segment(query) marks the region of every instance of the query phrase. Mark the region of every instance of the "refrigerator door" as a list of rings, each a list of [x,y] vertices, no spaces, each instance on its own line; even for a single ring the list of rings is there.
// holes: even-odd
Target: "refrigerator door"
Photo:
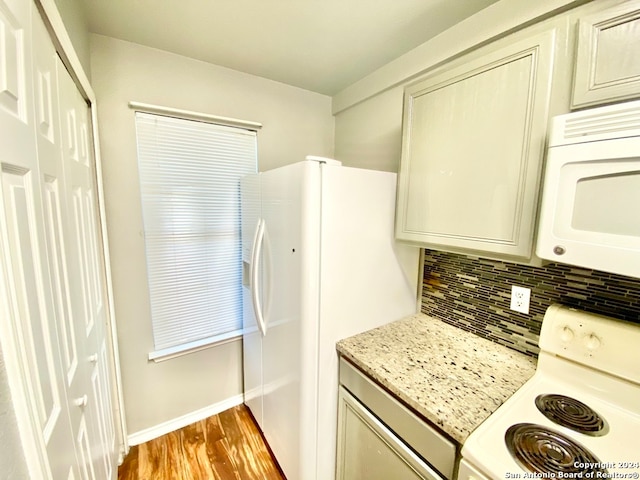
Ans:
[[[241,181],[241,222],[243,273],[243,358],[244,380],[244,403],[248,406],[260,428],[264,430],[263,421],[263,415],[262,340],[262,335],[257,323],[253,305],[253,300],[251,276],[254,268],[253,259],[255,252],[254,244],[258,233],[261,217],[260,176],[256,174],[244,177]]]
[[[310,460],[304,453],[300,440],[300,431],[311,426],[304,421],[303,413],[314,393],[304,393],[310,381],[315,388],[314,374],[315,368],[310,369],[310,374],[303,376],[304,358],[311,354],[301,342],[303,328],[317,320],[317,275],[304,269],[304,265],[309,264],[308,257],[317,258],[318,244],[319,207],[318,202],[319,169],[317,162],[301,162],[261,173],[262,203],[262,216],[265,227],[263,259],[264,263],[262,283],[263,297],[263,311],[267,332],[263,340],[264,424],[264,435],[286,477],[290,480],[309,478],[301,474],[301,466]],[[314,241],[308,242],[310,224],[316,236]],[[313,299],[311,308],[304,309],[309,299]],[[312,318],[305,318],[309,310]]]

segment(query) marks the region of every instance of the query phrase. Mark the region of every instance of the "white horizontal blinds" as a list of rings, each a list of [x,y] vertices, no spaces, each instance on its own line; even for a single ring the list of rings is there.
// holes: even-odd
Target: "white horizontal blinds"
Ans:
[[[257,159],[256,132],[248,130],[140,112],[136,112],[136,126],[138,145],[138,156],[154,341],[156,351],[196,342],[200,346],[207,338],[214,342],[240,332],[242,321],[240,207],[239,178],[256,170]]]

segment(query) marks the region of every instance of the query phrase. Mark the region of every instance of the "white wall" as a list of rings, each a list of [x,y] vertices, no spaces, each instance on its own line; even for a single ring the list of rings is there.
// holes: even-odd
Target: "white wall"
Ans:
[[[55,0],[56,5],[72,43],[76,53],[88,78],[91,78],[90,65],[90,57],[89,34],[88,23],[82,0]]]
[[[333,152],[333,122],[329,97],[165,52],[98,35],[91,35],[91,54],[92,82],[97,101],[108,229],[126,418],[130,435],[242,394],[242,365],[241,342],[237,341],[159,363],[149,362],[146,356],[153,348],[144,248],[133,111],[128,108],[128,101],[134,101],[260,122],[264,125],[258,136],[259,163],[261,171],[300,160],[307,154],[331,156]]]
[[[335,116],[335,156],[346,165],[353,167],[366,168],[385,171],[398,172],[400,159],[403,99],[403,87],[395,87],[343,111]]]

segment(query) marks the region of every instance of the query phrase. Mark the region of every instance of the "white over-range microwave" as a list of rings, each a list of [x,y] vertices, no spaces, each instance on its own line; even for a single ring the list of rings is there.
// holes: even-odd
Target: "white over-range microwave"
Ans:
[[[640,101],[633,101],[554,117],[550,134],[536,253],[540,258],[640,278]]]

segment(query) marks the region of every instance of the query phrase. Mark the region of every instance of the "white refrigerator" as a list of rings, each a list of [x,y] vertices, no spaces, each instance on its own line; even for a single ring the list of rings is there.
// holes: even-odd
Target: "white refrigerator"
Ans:
[[[250,409],[288,480],[332,480],[335,474],[338,374],[338,360],[335,345],[338,340],[387,323],[416,312],[419,263],[419,248],[394,242],[394,223],[396,174],[345,167],[337,161],[320,157],[308,157],[303,161],[243,178],[241,183],[244,326],[243,342],[245,403]]]

